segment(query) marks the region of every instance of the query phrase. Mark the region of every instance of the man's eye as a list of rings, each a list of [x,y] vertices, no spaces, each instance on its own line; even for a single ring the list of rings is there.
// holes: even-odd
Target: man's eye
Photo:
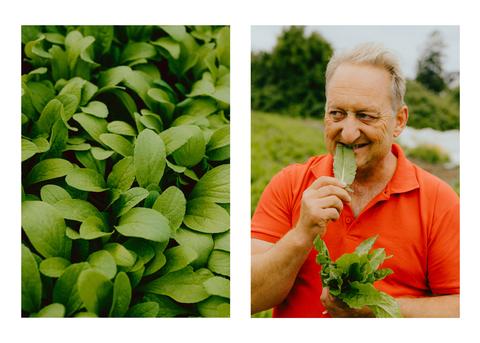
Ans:
[[[330,111],[329,114],[333,119],[341,119],[346,115],[343,112],[339,111]]]
[[[372,121],[376,120],[376,117],[368,114],[362,113],[357,113],[357,115],[356,115],[358,119],[365,121]]]

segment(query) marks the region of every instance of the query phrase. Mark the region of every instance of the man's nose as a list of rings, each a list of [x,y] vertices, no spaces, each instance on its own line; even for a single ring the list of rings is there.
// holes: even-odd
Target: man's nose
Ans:
[[[342,121],[343,126],[341,133],[342,143],[347,144],[353,144],[360,136],[359,123],[355,116],[349,115]]]

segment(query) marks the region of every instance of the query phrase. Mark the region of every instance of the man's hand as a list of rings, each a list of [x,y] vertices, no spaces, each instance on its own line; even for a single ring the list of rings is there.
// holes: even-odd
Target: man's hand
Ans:
[[[366,317],[374,317],[373,313],[368,307],[364,307],[360,309],[352,309],[347,306],[343,301],[330,295],[328,287],[324,287],[322,291],[321,298],[321,303],[325,306],[326,310],[332,317],[340,318],[355,317],[353,318]]]
[[[344,189],[345,185],[335,178],[331,177],[321,176],[313,183],[303,193],[300,212],[300,216],[295,229],[312,239],[317,235],[323,237],[326,231],[328,221],[338,219],[343,208],[343,201],[350,202],[351,198],[347,191]]]

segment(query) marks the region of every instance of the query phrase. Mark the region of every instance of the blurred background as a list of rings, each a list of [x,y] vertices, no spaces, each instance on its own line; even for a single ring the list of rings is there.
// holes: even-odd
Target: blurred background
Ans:
[[[251,185],[252,189],[251,205],[252,215],[264,188],[273,175],[289,164],[305,162],[309,157],[325,153],[323,138],[323,121],[325,97],[325,68],[334,51],[349,49],[361,43],[372,41],[382,43],[400,58],[401,67],[407,79],[406,103],[410,111],[408,126],[397,141],[413,162],[446,181],[459,194],[459,110],[460,94],[459,71],[459,26],[252,26],[251,35],[252,42],[251,69],[252,141]]]

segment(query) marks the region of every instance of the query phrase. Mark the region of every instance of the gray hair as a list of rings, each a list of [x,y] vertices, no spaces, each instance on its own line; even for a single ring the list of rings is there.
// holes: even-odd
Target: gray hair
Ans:
[[[339,54],[335,53],[328,63],[326,71],[326,86],[337,68],[343,63],[366,64],[376,66],[383,68],[390,73],[392,80],[392,104],[396,111],[400,106],[404,105],[404,97],[406,89],[406,83],[405,78],[400,69],[398,58],[390,51],[386,49],[383,45],[376,43],[365,43],[356,47],[352,50],[340,53]]]

